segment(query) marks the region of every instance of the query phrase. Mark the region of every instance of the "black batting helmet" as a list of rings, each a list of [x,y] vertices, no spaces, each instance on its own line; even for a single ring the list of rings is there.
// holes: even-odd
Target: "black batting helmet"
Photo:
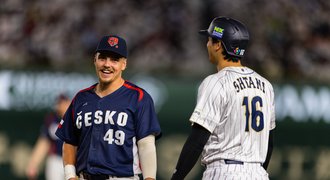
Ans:
[[[218,17],[213,19],[207,30],[200,30],[199,33],[218,39],[221,41],[227,53],[235,57],[243,57],[246,48],[249,40],[249,34],[247,29],[245,25],[242,23],[234,19],[227,17]]]

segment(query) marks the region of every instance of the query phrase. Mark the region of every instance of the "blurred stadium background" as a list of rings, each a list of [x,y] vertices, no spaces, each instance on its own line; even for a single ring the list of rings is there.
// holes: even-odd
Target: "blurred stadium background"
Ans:
[[[51,110],[55,95],[65,91],[72,96],[78,90],[96,82],[92,60],[94,51],[98,41],[104,34],[117,34],[123,36],[127,41],[129,49],[128,68],[125,74],[125,78],[142,86],[150,92],[155,102],[164,136],[157,142],[158,150],[158,179],[169,179],[177,160],[181,148],[190,129],[188,119],[194,107],[197,89],[200,82],[207,75],[215,72],[215,68],[207,61],[206,40],[198,35],[197,30],[208,27],[210,21],[216,16],[229,16],[239,19],[248,26],[251,36],[250,44],[243,62],[270,80],[275,86],[277,123],[274,152],[269,169],[271,179],[291,180],[330,179],[330,110],[330,1],[324,0],[277,0],[271,1],[249,0],[245,1],[233,0],[162,0],[156,1],[148,0],[118,1],[96,0],[55,0],[51,1],[41,0],[1,0],[0,9],[0,179],[19,180],[24,179],[24,169],[38,134],[45,113]],[[202,168],[198,163],[187,179],[201,179]],[[40,179],[45,179],[41,173]]]

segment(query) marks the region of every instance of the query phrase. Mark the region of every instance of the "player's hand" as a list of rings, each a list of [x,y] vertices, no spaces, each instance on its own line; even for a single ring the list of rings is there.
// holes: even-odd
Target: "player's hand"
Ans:
[[[143,180],[156,180],[153,178],[148,177]]]
[[[32,180],[37,179],[38,173],[38,169],[32,166],[29,166],[26,170],[26,176],[27,176],[29,180]]]

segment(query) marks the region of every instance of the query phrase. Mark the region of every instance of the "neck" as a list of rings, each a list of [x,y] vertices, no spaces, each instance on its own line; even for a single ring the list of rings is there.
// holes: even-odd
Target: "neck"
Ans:
[[[95,93],[101,97],[107,96],[108,95],[112,93],[118,89],[124,84],[125,80],[121,78],[116,81],[108,83],[103,83],[99,82],[95,88]]]
[[[242,67],[242,65],[240,61],[236,62],[229,61],[225,60],[221,60],[221,62],[220,60],[217,66],[217,70],[219,71],[226,67]]]

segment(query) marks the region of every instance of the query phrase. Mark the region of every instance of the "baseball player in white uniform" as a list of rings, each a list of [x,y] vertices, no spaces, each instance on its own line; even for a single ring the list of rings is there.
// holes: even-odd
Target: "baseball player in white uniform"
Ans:
[[[206,168],[203,174],[203,180],[231,179],[254,180],[258,179],[262,180],[269,179],[268,174],[266,171],[270,160],[273,147],[273,130],[275,127],[275,116],[274,95],[273,88],[269,81],[264,78],[251,69],[242,65],[241,60],[243,56],[249,40],[249,34],[247,29],[244,24],[234,19],[226,17],[216,17],[211,23],[208,30],[201,30],[200,33],[207,35],[208,39],[207,47],[209,55],[209,60],[216,65],[218,72],[209,76],[203,80],[198,90],[197,104],[190,119],[192,126],[192,130],[181,152],[176,168],[172,177],[173,180],[184,179],[196,162],[202,153],[201,161],[202,165]]]

